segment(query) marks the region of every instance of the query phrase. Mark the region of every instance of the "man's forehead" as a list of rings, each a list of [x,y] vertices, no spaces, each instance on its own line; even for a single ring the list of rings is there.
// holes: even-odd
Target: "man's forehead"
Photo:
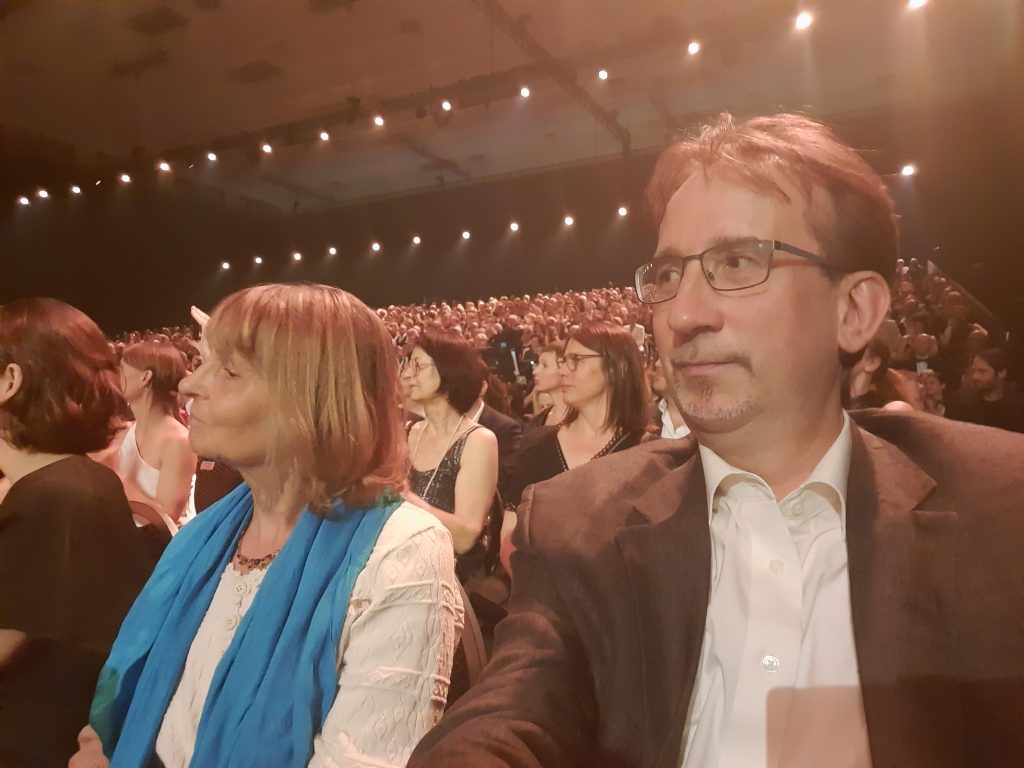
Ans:
[[[784,240],[799,239],[808,232],[804,219],[810,204],[801,189],[782,174],[768,172],[762,184],[732,173],[721,173],[712,168],[705,172],[700,169],[691,174],[668,201],[659,232],[659,251],[665,248],[696,252],[725,239],[755,236]]]

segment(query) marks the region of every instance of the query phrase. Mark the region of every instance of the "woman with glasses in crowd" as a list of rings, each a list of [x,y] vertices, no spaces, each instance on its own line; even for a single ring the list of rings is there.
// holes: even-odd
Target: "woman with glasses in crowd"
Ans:
[[[604,323],[589,323],[568,337],[562,354],[558,357],[559,387],[567,409],[565,417],[557,424],[536,429],[524,438],[511,482],[509,503],[517,505],[525,487],[582,465],[594,459],[635,446],[644,439],[648,422],[645,373],[642,359],[634,338],[622,327]]]
[[[76,737],[87,717],[96,679],[121,624],[156,563],[134,522],[121,482],[113,471],[85,456],[108,445],[117,428],[117,416],[124,407],[113,353],[96,323],[75,308],[53,299],[24,299],[0,306],[0,470],[10,488],[0,503],[0,766],[39,768],[64,767],[75,749]]]
[[[420,336],[403,369],[402,376],[406,399],[423,409],[424,419],[413,424],[408,433],[411,464],[407,499],[435,515],[450,531],[458,561],[457,572],[463,582],[483,569],[487,547],[488,518],[495,498],[498,476],[498,447],[496,435],[475,421],[488,371],[471,344],[452,334],[427,331]]]
[[[407,454],[398,409],[398,370],[392,342],[377,315],[350,294],[331,286],[261,285],[228,296],[214,309],[204,336],[209,350],[200,367],[181,383],[182,394],[192,399],[190,437],[193,450],[235,466],[246,481],[183,528],[174,538],[123,625],[98,682],[90,719],[70,768],[101,768],[106,765],[221,766],[304,766],[404,765],[417,741],[441,716],[462,617],[450,535],[430,514],[402,501],[396,490],[404,481]]]

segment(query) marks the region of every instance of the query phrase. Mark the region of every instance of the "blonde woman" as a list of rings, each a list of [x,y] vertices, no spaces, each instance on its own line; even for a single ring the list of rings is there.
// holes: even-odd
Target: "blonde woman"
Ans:
[[[192,398],[190,442],[196,452],[235,465],[246,482],[195,519],[173,539],[155,573],[126,620],[100,678],[90,719],[72,768],[101,765],[146,766],[156,758],[165,766],[403,766],[416,742],[442,715],[452,657],[462,623],[450,533],[435,517],[398,497],[408,457],[398,411],[398,375],[392,344],[376,314],[344,290],[318,285],[263,285],[228,296],[214,309],[205,335],[210,351],[197,371],[181,382],[182,395]]]

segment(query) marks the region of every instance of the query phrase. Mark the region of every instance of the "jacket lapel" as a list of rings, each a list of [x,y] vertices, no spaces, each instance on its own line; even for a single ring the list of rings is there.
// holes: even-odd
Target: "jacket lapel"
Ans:
[[[848,494],[847,535],[852,615],[859,671],[872,759],[874,766],[927,765],[932,768],[965,764],[959,697],[952,682],[958,654],[955,617],[956,511],[926,511],[918,507],[937,485],[934,480],[894,445],[854,426]]]
[[[635,503],[635,508],[616,537],[624,559],[633,595],[640,637],[642,662],[645,740],[642,762],[644,766],[678,765],[684,724],[696,677],[704,632],[710,589],[711,548],[704,477],[698,453],[653,485]]]

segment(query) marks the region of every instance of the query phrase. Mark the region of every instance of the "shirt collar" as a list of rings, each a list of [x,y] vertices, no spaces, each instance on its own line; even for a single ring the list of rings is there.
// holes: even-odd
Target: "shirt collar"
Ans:
[[[846,529],[846,498],[852,447],[852,436],[849,415],[844,411],[841,431],[834,442],[802,484],[789,495],[787,499],[806,488],[813,486],[828,497],[837,506],[844,536]],[[734,467],[703,444],[698,444],[705,480],[709,519],[712,514],[715,494],[723,482],[730,478],[749,482],[769,489],[768,484],[757,475]],[[787,500],[777,500],[780,506]]]
[[[661,422],[662,426],[661,433],[662,438],[677,439],[685,437],[689,435],[691,431],[685,423],[678,427],[675,426],[668,412],[667,402],[665,398],[661,398],[658,402],[658,409],[661,415]]]

